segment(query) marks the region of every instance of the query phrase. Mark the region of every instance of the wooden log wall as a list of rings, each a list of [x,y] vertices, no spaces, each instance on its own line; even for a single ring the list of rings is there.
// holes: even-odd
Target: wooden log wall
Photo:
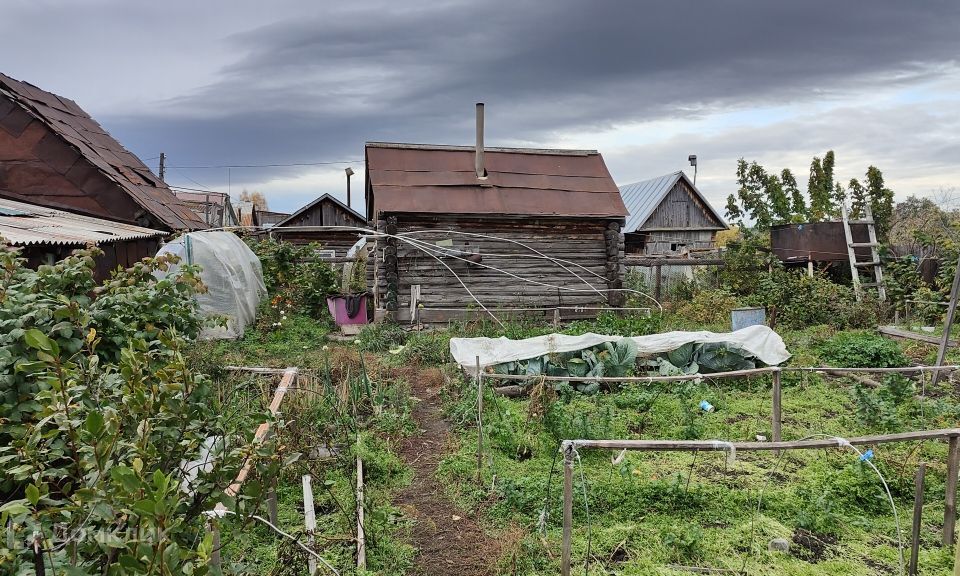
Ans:
[[[460,279],[487,308],[574,306],[603,306],[614,293],[612,303],[617,304],[620,293],[609,292],[622,286],[624,269],[621,264],[624,249],[620,222],[606,220],[507,218],[428,218],[399,215],[378,222],[378,229],[389,232],[391,218],[400,234],[418,231],[409,237],[435,245],[438,240],[452,240],[457,256],[466,257],[464,253],[478,253],[481,265],[441,256],[442,263],[420,249],[402,241],[380,239],[376,253],[377,288],[380,293],[380,307],[395,312],[398,320],[409,321],[411,285],[420,285],[420,303],[426,308],[466,308],[477,304],[460,282]],[[531,248],[547,256],[576,263],[562,266],[538,255]],[[488,238],[460,235],[457,231],[495,236]],[[578,292],[559,290],[555,286],[578,288]],[[540,283],[525,282],[518,277]]]

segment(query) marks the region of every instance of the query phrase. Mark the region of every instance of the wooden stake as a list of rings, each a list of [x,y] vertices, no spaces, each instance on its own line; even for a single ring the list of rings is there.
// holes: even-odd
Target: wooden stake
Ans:
[[[942,540],[943,546],[951,546],[954,542],[955,526],[957,517],[956,512],[956,503],[958,474],[960,466],[960,440],[956,437],[950,437],[949,441],[946,480],[944,522]]]
[[[773,372],[772,407],[772,441],[779,442],[782,440],[781,433],[782,424],[781,405],[782,388],[781,387],[781,372]]]
[[[362,460],[358,455],[357,460],[357,567],[362,570],[366,570],[366,553],[364,523],[364,498],[363,465]]]
[[[912,529],[911,554],[908,572],[909,576],[916,576],[918,567],[918,555],[919,551],[923,501],[924,476],[925,476],[926,463],[920,463],[916,476],[915,485],[915,494],[913,520]]]
[[[949,345],[951,328],[954,321],[957,306],[958,294],[960,291],[960,257],[958,261],[951,290],[949,303],[946,320],[935,366],[942,366]],[[932,379],[931,385],[936,385],[940,376],[939,372],[934,372]]]
[[[662,269],[660,265],[655,265],[655,289],[654,298],[659,301],[661,297],[662,275]]]
[[[216,522],[211,520],[207,525],[209,530],[211,530],[213,534],[212,545],[212,549],[209,562],[210,566],[216,570],[214,571],[219,571],[221,566],[221,551],[220,553],[221,546],[219,528]]]
[[[276,481],[274,478],[271,482],[267,495],[268,517],[271,523],[275,525],[277,524],[278,505],[276,489]]]
[[[564,458],[563,462],[564,468],[563,507],[562,549],[561,566],[561,576],[570,576],[571,568],[571,546],[572,524],[573,480],[573,449],[571,445],[564,448]]]
[[[315,546],[315,536],[316,524],[314,504],[310,475],[303,475],[302,480],[304,507],[305,524],[308,540],[308,546],[312,551]],[[316,573],[317,567],[316,559],[312,555],[308,555],[308,569],[311,576]]]
[[[476,358],[476,378],[478,398],[478,410],[477,415],[478,435],[477,458],[477,481],[482,484],[483,433],[482,426],[483,396],[482,379],[479,355]]]

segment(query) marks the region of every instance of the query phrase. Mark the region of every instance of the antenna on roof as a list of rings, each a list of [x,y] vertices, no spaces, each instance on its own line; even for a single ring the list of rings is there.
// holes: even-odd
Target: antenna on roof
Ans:
[[[478,102],[476,105],[476,134],[475,157],[475,164],[476,174],[478,179],[485,179],[487,175],[484,162],[484,103]]]
[[[691,166],[694,167],[694,173],[693,184],[696,185],[697,167],[697,155],[689,155],[688,160]]]

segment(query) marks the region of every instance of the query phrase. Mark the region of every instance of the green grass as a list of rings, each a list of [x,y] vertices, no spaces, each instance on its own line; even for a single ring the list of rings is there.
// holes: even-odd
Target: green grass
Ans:
[[[848,450],[792,451],[779,458],[772,453],[742,453],[731,463],[723,453],[629,453],[616,466],[610,462],[615,453],[583,450],[576,468],[573,553],[575,573],[583,570],[590,542],[589,574],[688,574],[667,567],[674,564],[746,570],[749,575],[897,574],[897,556],[893,518],[877,477]],[[446,414],[455,425],[456,439],[437,472],[449,495],[465,508],[474,511],[489,528],[523,534],[505,557],[491,560],[500,573],[538,574],[559,572],[561,470],[556,458],[559,439],[571,437],[754,440],[757,435],[771,436],[769,376],[749,380],[705,380],[699,384],[634,385],[592,396],[571,393],[531,416],[530,400],[484,396],[485,460],[482,486],[476,483],[476,392],[472,382],[456,380],[444,393]],[[487,322],[456,324],[445,330],[408,335],[388,326],[369,327],[358,338],[359,344],[335,345],[326,341],[329,325],[294,315],[280,331],[251,331],[240,342],[209,345],[198,354],[212,364],[296,366],[322,374],[327,344],[340,359],[360,348],[370,364],[378,363],[384,376],[375,385],[386,405],[382,415],[368,420],[363,449],[369,462],[370,571],[382,574],[405,574],[411,569],[414,550],[402,542],[410,527],[390,502],[395,491],[409,481],[409,472],[396,458],[391,442],[412,430],[406,381],[389,375],[390,367],[446,364],[450,336],[506,335],[517,338],[553,332],[555,328],[533,321],[510,322],[504,330]],[[783,374],[783,439],[800,439],[817,433],[849,437],[880,432],[956,426],[960,411],[949,382],[926,388],[922,404],[915,390],[899,403],[890,401],[886,386],[857,394],[854,382],[804,373]],[[952,550],[939,547],[945,476],[945,445],[934,442],[880,445],[874,460],[892,488],[906,545],[912,511],[913,475],[920,460],[928,463],[920,564],[920,574],[948,574],[952,564]],[[324,464],[295,462],[284,474],[278,490],[280,526],[291,531],[302,530],[301,474],[313,475],[321,531],[325,538],[350,538],[352,519],[334,504],[352,512],[352,456]],[[224,556],[262,574],[294,574],[304,559],[262,526],[232,527]],[[790,365],[807,366],[827,364],[835,346],[850,338],[827,326],[780,332],[793,356]],[[676,329],[729,329],[721,324],[703,326],[669,315],[653,319],[604,317],[567,326],[564,332],[646,333]],[[348,443],[349,434],[341,427],[330,428],[328,414],[307,411],[295,414],[303,435],[315,434]],[[820,558],[794,542],[788,554],[766,550],[771,538],[793,538],[805,529],[830,541]],[[353,558],[353,542],[324,541],[322,553],[350,574]],[[935,347],[907,343],[900,346],[911,361],[932,362]],[[550,483],[546,536],[536,529]],[[717,408],[704,414],[696,406],[704,398]],[[960,358],[953,349],[947,361]]]
[[[617,466],[610,462],[615,453],[583,450],[575,473],[574,572],[583,569],[590,526],[590,574],[672,574],[669,563],[738,570],[744,565],[748,574],[871,574],[898,569],[893,516],[878,478],[850,450],[789,451],[780,458],[770,453],[743,453],[730,463],[722,453],[628,453]],[[527,532],[517,564],[524,575],[559,571],[561,474],[558,464],[553,472],[546,539],[541,541],[536,528],[560,438],[609,438],[754,440],[757,435],[771,436],[769,377],[708,382],[698,385],[629,386],[617,392],[558,399],[546,416],[529,416],[530,400],[485,396],[486,452],[483,487],[476,485],[476,430],[471,417],[477,398],[471,381],[448,394],[447,411],[460,424],[459,449],[443,460],[438,474],[461,505],[477,510],[495,527],[519,523]],[[946,446],[940,442],[883,445],[875,449],[875,460],[895,495],[905,542],[908,546],[913,496],[913,477],[918,461],[928,462],[920,574],[947,574],[952,566],[952,550],[939,548],[939,528],[942,522]],[[827,379],[813,374],[788,373],[783,378],[784,439],[801,439],[817,433],[849,437],[885,431],[866,420],[852,381]],[[945,383],[921,403],[912,397],[890,408],[897,430],[954,427],[960,413]],[[834,331],[816,328],[784,334],[796,363],[819,365],[818,351]],[[791,538],[802,528],[832,539],[821,559],[795,544],[789,554],[767,551],[771,538]],[[708,399],[717,409],[710,414],[696,410],[699,400]],[[590,517],[588,521],[580,473],[586,481]],[[759,513],[755,512],[761,491],[763,496]],[[516,457],[531,451],[528,460]]]

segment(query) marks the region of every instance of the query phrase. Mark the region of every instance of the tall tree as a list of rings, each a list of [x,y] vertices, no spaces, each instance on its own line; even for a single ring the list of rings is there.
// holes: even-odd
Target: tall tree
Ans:
[[[837,219],[840,214],[839,205],[849,196],[853,203],[852,214],[861,213],[865,202],[869,201],[877,224],[878,236],[883,240],[888,229],[893,205],[893,192],[885,187],[881,171],[872,165],[868,170],[863,184],[856,179],[851,179],[847,190],[834,178],[835,154],[829,150],[822,158],[814,157],[811,163],[806,200],[800,190],[795,177],[789,169],[783,169],[779,176],[767,173],[765,169],[755,161],[749,163],[741,157],[737,164],[737,177],[738,189],[736,195],[731,194],[727,201],[727,216],[730,221],[743,225],[745,221],[751,221],[756,228],[763,230],[773,225]]]
[[[798,220],[801,222],[807,219],[807,207],[803,196],[799,188],[795,177],[789,169],[786,168],[781,171],[781,180],[784,192],[790,196],[791,204],[791,220]]]

